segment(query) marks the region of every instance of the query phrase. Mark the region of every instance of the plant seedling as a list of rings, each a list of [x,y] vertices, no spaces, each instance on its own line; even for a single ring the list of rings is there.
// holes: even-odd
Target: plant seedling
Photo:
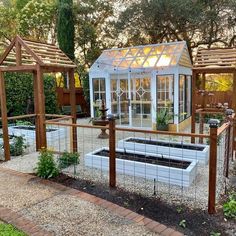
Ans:
[[[181,228],[186,228],[186,220],[182,220],[179,222],[179,226],[183,227]]]
[[[211,231],[210,236],[221,236],[221,233],[217,232],[212,232]]]
[[[178,211],[176,212],[180,214],[183,210],[182,207],[177,207],[176,211]]]

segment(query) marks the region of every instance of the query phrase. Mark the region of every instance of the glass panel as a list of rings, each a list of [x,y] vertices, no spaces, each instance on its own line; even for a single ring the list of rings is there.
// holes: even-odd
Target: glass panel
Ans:
[[[179,81],[179,120],[180,122],[187,118],[191,115],[191,76],[181,75],[180,74]]]
[[[144,57],[137,57],[132,63],[130,66],[130,67],[135,68],[142,68],[142,65],[145,59]]]
[[[185,94],[185,75],[180,75],[179,78],[179,122],[183,121],[185,118],[185,98],[184,100]]]
[[[118,79],[112,79],[111,82],[111,112],[118,115],[119,118],[116,120],[117,124],[122,125],[120,124],[129,125],[129,117],[128,90],[128,80],[126,79],[122,79],[116,78]]]
[[[176,65],[177,63],[177,55],[174,55],[172,56],[171,65]]]
[[[105,83],[105,78],[95,78],[97,79],[93,79],[93,102],[94,112],[94,116],[97,117],[99,113],[98,112],[99,109],[101,105],[102,100],[106,101]]]
[[[151,93],[150,89],[151,85],[151,79],[149,78],[132,78],[131,83],[131,100],[132,120],[132,125],[135,127],[149,127],[149,129],[152,125],[151,114]]]
[[[131,48],[126,55],[126,59],[128,57],[135,57],[135,56],[137,53],[139,49],[135,48]]]
[[[134,59],[124,59],[118,66],[118,67],[129,68],[130,65],[133,60]]]
[[[150,55],[154,55],[161,54],[164,48],[164,45],[160,45],[153,47],[153,48],[150,53]]]
[[[157,114],[162,110],[164,109],[167,110],[170,115],[169,123],[173,123],[174,119],[174,114],[173,110],[174,102],[173,104],[174,98],[174,75],[164,75],[160,76],[157,76]]]
[[[186,94],[187,92],[186,99],[186,109],[187,117],[190,117],[191,115],[191,76],[187,76],[186,79]]]
[[[163,53],[166,54],[173,54],[175,52],[176,46],[177,45],[166,45],[164,50]]]
[[[146,60],[143,65],[143,67],[154,67],[156,64],[158,57],[156,56],[149,56]]]
[[[159,59],[157,63],[157,66],[168,66],[170,64],[171,58],[169,55],[162,55]]]

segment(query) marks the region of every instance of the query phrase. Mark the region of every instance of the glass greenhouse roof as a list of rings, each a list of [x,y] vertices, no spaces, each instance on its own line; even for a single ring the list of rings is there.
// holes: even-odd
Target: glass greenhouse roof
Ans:
[[[92,66],[91,70],[95,69],[104,70],[117,70],[134,69],[155,68],[162,67],[175,66],[179,64],[188,67],[192,67],[191,61],[189,55],[185,41],[177,42],[159,44],[140,46],[126,48],[122,48],[105,50],[95,62]]]

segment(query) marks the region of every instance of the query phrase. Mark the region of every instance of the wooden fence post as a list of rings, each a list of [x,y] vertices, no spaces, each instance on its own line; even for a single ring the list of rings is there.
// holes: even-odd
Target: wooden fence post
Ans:
[[[110,117],[109,120],[109,186],[113,188],[116,187],[116,140],[115,125],[115,121],[114,117]]]
[[[210,214],[214,214],[216,211],[215,207],[216,199],[216,184],[217,164],[217,129],[220,122],[216,119],[211,119],[210,121],[209,119],[210,131],[210,151],[209,170],[209,186],[208,197],[208,213]]]
[[[199,114],[199,124],[200,122],[199,127],[199,133],[202,134],[204,133],[204,117],[205,119],[204,114],[200,113]],[[199,143],[202,144],[203,142],[203,138],[201,138],[203,137],[199,138]]]
[[[6,99],[5,82],[3,73],[0,70],[0,97],[1,109],[2,125],[3,137],[4,149],[4,153],[5,161],[9,161],[11,159],[10,156],[10,148],[8,130],[8,123],[7,114]]]

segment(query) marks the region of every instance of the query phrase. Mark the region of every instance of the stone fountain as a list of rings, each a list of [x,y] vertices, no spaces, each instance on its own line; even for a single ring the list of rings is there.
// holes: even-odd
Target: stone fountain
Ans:
[[[106,101],[102,100],[102,104],[100,109],[98,110],[102,113],[101,114],[100,118],[97,118],[93,119],[92,124],[94,125],[101,126],[105,126],[109,123],[107,119],[107,112],[109,109],[105,107],[105,102]],[[103,139],[108,139],[109,137],[109,136],[106,132],[106,128],[103,128],[102,127],[101,132],[98,136],[98,138]]]

